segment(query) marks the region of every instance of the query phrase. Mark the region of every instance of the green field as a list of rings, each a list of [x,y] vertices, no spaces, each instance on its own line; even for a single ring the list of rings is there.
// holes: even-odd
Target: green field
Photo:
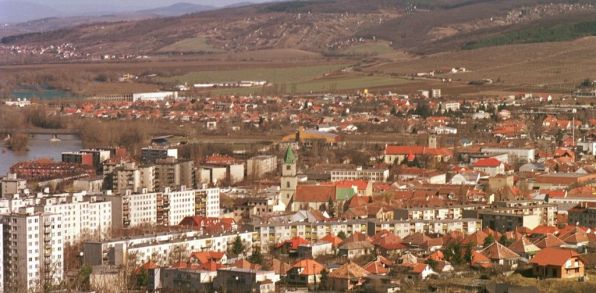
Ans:
[[[378,87],[387,87],[407,83],[411,83],[412,81],[384,76],[366,76],[351,75],[347,76],[335,77],[299,82],[292,82],[278,83],[267,87],[255,88],[239,88],[217,89],[211,92],[215,94],[228,95],[234,94],[243,95],[247,95],[251,94],[255,95],[280,94],[299,94],[322,93],[353,90],[353,91],[373,88]]]
[[[214,53],[223,52],[223,51],[212,46],[208,44],[207,40],[203,37],[198,37],[192,38],[185,39],[159,49],[159,52],[176,52],[199,53]]]
[[[247,80],[267,80],[268,82],[275,83],[303,82],[323,77],[327,74],[338,70],[347,66],[340,64],[330,65],[307,66],[276,68],[258,68],[231,70],[211,71],[202,71],[192,72],[184,75],[164,78],[158,78],[158,81],[170,83],[187,83],[192,84],[202,82],[221,82]]]
[[[591,21],[589,22],[582,22],[570,24],[564,24],[549,26],[545,26],[535,27],[518,31],[509,32],[496,37],[468,43],[464,45],[464,49],[475,49],[484,47],[505,45],[514,44],[552,42],[567,41],[586,36],[592,36],[596,35],[596,21]]]

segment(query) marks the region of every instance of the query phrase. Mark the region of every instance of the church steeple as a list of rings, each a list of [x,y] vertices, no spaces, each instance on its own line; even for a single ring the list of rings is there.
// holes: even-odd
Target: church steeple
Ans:
[[[294,164],[296,160],[296,158],[293,151],[291,147],[288,147],[285,154],[284,159],[284,164]]]
[[[281,183],[280,197],[279,201],[287,207],[290,203],[296,191],[297,186],[298,182],[297,175],[297,158],[290,145],[287,149],[284,156],[281,173]]]

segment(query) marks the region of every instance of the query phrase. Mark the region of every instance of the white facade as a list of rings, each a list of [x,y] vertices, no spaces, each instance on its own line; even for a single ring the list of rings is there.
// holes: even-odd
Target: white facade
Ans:
[[[178,97],[178,93],[176,92],[171,92],[165,91],[167,92],[161,92],[139,93],[134,93],[133,96],[133,102],[142,101],[162,101],[168,99],[177,99]]]
[[[382,182],[386,182],[389,176],[389,169],[366,169],[358,168],[354,170],[334,170],[330,171],[331,179],[332,182],[348,180],[362,180]]]
[[[5,277],[5,292],[12,292],[24,288],[29,291],[39,290],[45,284],[59,284],[63,278],[63,252],[64,244],[63,239],[62,216],[58,214],[42,213],[34,212],[34,208],[29,208],[17,214],[2,215],[4,234],[6,238],[3,242],[4,246],[5,265],[3,266]]]
[[[41,193],[28,196],[26,195],[14,195],[9,199],[3,199],[0,203],[0,210],[4,213],[18,213],[21,209],[29,207],[36,207],[46,213],[57,214],[61,215],[64,242],[73,244],[86,238],[104,236],[108,234],[111,228],[111,202],[102,200],[98,197],[86,195],[84,191],[80,193],[47,195]]]
[[[206,217],[220,217],[220,196],[221,190],[218,188],[211,188],[202,190],[206,193],[206,197],[205,212]]]
[[[485,147],[481,148],[481,152],[491,155],[492,154],[502,154],[504,153],[508,155],[509,159],[506,163],[510,163],[513,158],[515,158],[526,161],[531,162],[535,160],[535,149],[507,148],[495,148]]]
[[[187,190],[183,187],[181,191],[170,191],[168,188],[164,193],[164,197],[167,197],[170,209],[168,214],[167,225],[177,225],[181,222],[184,217],[191,216],[195,216],[195,190]]]

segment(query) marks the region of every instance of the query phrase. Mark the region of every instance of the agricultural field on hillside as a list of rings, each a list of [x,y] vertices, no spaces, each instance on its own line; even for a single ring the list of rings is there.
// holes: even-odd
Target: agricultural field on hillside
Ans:
[[[561,24],[549,26],[540,26],[522,30],[506,33],[496,37],[490,38],[468,43],[464,47],[464,49],[475,49],[484,47],[514,44],[552,42],[566,41],[588,36],[596,36],[596,21],[589,21],[570,24]]]
[[[234,70],[204,71],[198,71],[192,72],[179,76],[157,78],[160,82],[173,83],[185,83],[192,84],[202,82],[221,82],[247,80],[265,80],[272,83],[280,83],[301,82],[323,77],[347,66],[343,64],[334,64],[330,65],[305,66],[274,68],[246,68]]]
[[[214,47],[210,45],[204,37],[197,37],[185,39],[164,47],[158,50],[158,52],[169,52],[192,53],[212,53],[223,52],[223,51]]]

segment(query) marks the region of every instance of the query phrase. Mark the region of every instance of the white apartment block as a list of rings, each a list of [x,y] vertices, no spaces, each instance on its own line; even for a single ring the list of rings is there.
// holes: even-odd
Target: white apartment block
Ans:
[[[428,221],[437,220],[460,219],[470,216],[475,215],[475,210],[482,209],[489,207],[488,205],[476,204],[472,204],[470,205],[459,205],[440,207],[421,207],[403,208],[394,210],[394,219],[401,220],[423,220]],[[466,212],[470,212],[471,214],[466,215]]]
[[[491,155],[500,154],[508,154],[508,159],[505,163],[512,163],[516,159],[524,161],[531,162],[535,161],[535,149],[530,148],[526,149],[522,148],[499,148],[483,147],[480,152]]]
[[[111,228],[111,202],[105,200],[100,196],[96,196],[88,195],[84,192],[69,194],[48,194],[40,193],[32,195],[26,194],[16,194],[7,199],[0,200],[0,211],[3,213],[16,213],[20,210],[27,207],[36,208],[47,213],[53,213],[62,215],[62,226],[64,235],[64,242],[73,244],[79,241],[93,237],[103,237],[107,236]]]
[[[220,203],[220,196],[221,190],[218,188],[209,188],[205,189],[197,190],[197,201],[201,203],[201,205],[196,205],[199,207],[197,211],[197,215],[200,215],[208,217],[220,217],[221,212]]]
[[[135,237],[111,239],[99,242],[87,242],[83,244],[84,258],[84,263],[88,265],[120,265],[125,263],[129,260],[126,256],[134,256],[138,264],[152,260],[164,265],[169,264],[168,259],[169,253],[179,247],[183,248],[184,254],[181,256],[183,259],[189,257],[191,252],[202,251],[210,251],[227,252],[228,248],[232,245],[236,238],[239,237],[247,249],[246,252],[249,256],[252,246],[254,237],[253,232],[244,232],[214,235],[203,235],[197,231],[186,231],[182,232],[175,232]]]
[[[262,156],[257,156],[247,159],[247,176],[250,178],[255,178],[257,179],[263,177],[265,174],[275,172],[277,171],[277,157],[272,155],[260,155]]]
[[[219,208],[219,196],[220,190],[216,188],[196,190],[197,189],[187,189],[183,185],[178,191],[174,191],[169,188],[165,188],[164,192],[148,192],[142,189],[141,193],[133,193],[129,190],[120,196],[107,196],[112,203],[112,227],[115,229],[138,226],[143,224],[171,226],[179,224],[182,219],[188,216],[202,215],[204,212],[207,217],[219,217],[220,213]]]
[[[161,203],[164,210],[164,224],[169,226],[173,225],[177,225],[181,222],[184,217],[191,216],[195,216],[195,198],[196,190],[192,189],[187,191],[184,187],[179,191],[172,191],[168,188],[166,188],[165,192],[161,193],[163,202]]]
[[[464,218],[462,219],[453,219],[426,221],[422,220],[386,220],[370,219],[348,220],[341,221],[309,223],[305,222],[257,224],[253,226],[256,234],[255,245],[259,246],[263,252],[267,252],[272,245],[277,244],[295,237],[301,237],[314,243],[329,234],[336,235],[342,231],[347,237],[354,233],[362,233],[371,236],[383,230],[391,231],[402,238],[412,233],[433,233],[444,234],[455,231],[459,231],[468,234],[473,233],[482,228],[482,222],[474,218]]]
[[[330,171],[331,179],[332,182],[348,180],[363,180],[381,182],[386,182],[389,176],[389,169],[363,169],[359,167],[354,170],[334,170]]]
[[[0,216],[2,219],[4,235],[4,258],[5,292],[14,292],[24,288],[28,291],[40,290],[44,284],[59,284],[63,278],[63,268],[64,264],[63,255],[64,242],[63,238],[62,215],[38,212],[31,208],[26,208],[19,212]]]

